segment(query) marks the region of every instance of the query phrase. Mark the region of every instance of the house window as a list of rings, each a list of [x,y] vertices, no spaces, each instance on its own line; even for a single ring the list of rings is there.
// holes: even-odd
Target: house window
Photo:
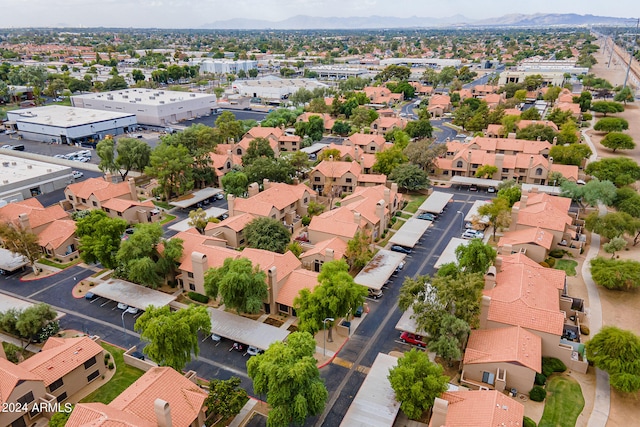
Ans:
[[[96,201],[92,201],[93,206],[96,207],[98,206]]]
[[[349,183],[353,182],[352,181],[352,179],[350,178],[346,178],[346,182]]]
[[[56,399],[57,402],[61,402],[67,399],[67,394],[68,393],[64,392],[56,398]]]
[[[85,362],[84,364],[84,368],[87,369],[92,366],[96,363],[96,358],[95,356]]]
[[[463,162],[461,161],[457,161],[456,166],[456,167],[461,168],[463,167]]]
[[[194,276],[195,275],[191,272],[187,272],[187,276],[190,278],[193,278]]]
[[[303,200],[303,203],[306,204],[308,203],[308,199],[306,196]]]
[[[314,181],[316,182],[320,182],[320,177],[316,176],[315,178],[314,176]]]
[[[240,245],[244,244],[245,240],[244,238],[239,240],[239,245]]]
[[[104,209],[106,213],[110,213],[110,209],[108,208],[104,208]]]
[[[99,370],[95,370],[95,371],[91,373],[91,374],[87,376],[87,382],[91,382],[92,380],[96,378],[100,375]]]
[[[61,387],[62,385],[63,387],[63,379],[61,378],[53,382],[49,387],[49,391],[52,392]]]
[[[196,289],[195,284],[191,283],[190,282],[189,287],[191,291],[195,291]]]
[[[492,385],[494,384],[495,376],[495,374],[490,372],[483,372],[482,381],[484,383],[486,383]]]
[[[474,169],[479,167],[479,164],[472,164],[472,168],[474,168]]]
[[[370,151],[374,152],[376,151],[376,147],[375,146],[371,146],[370,149]]]
[[[535,173],[537,176],[541,176],[543,171],[542,168],[537,168],[535,172]]]
[[[450,175],[449,174],[449,171],[445,170],[444,172],[443,170],[443,175],[446,176]]]
[[[122,217],[122,212],[117,212],[117,215],[121,217]]]
[[[73,201],[74,199],[72,195],[69,195],[68,198],[70,201]]]
[[[239,147],[237,150],[237,155],[242,155],[242,151]]]
[[[289,313],[289,307],[287,305],[283,304],[278,304],[278,308],[280,312],[287,313]]]
[[[509,173],[509,169],[507,168],[502,168],[502,173]]]
[[[32,392],[30,391],[16,400],[16,401],[22,405],[27,405],[35,400]]]
[[[86,203],[86,199],[82,198],[84,199],[81,199],[82,203]]]

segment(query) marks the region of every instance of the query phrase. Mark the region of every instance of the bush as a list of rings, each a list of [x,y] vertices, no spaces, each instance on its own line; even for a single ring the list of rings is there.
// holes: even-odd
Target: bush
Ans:
[[[113,363],[109,363],[108,368],[109,370],[113,370],[114,369],[114,365]]]
[[[7,358],[11,362],[15,363],[19,363],[19,357],[22,353],[22,348],[12,343],[6,342],[2,342],[2,345]]]
[[[580,331],[582,335],[588,335],[590,334],[590,330],[588,326],[582,325],[580,327]]]
[[[529,418],[525,416],[524,415],[523,422],[523,427],[537,427],[537,426],[536,422]]]
[[[542,386],[546,384],[547,377],[544,374],[540,373],[536,373],[535,378],[535,385],[539,385]]]
[[[555,258],[550,257],[545,260],[545,261],[549,266],[549,267],[553,268],[555,266],[556,260]]]
[[[592,120],[593,116],[591,113],[585,113],[587,112],[583,113],[582,114],[582,118],[584,121],[588,121]]]
[[[547,262],[543,261],[539,263],[542,267],[549,268],[550,266]]]
[[[209,297],[196,292],[188,292],[188,297],[193,300],[197,302],[199,302],[205,304],[209,302]]]
[[[312,219],[308,216],[303,216],[301,220],[301,221],[304,226],[308,226],[310,224],[311,220]]]
[[[555,258],[562,258],[564,255],[564,250],[558,249],[554,249],[549,252],[549,256]]]
[[[533,387],[529,393],[529,397],[532,401],[539,402],[543,402],[546,397],[546,390],[540,386],[537,385]]]
[[[562,361],[556,358],[543,357],[542,362],[542,373],[548,378],[552,373],[556,372],[558,373],[566,371],[567,367]]]

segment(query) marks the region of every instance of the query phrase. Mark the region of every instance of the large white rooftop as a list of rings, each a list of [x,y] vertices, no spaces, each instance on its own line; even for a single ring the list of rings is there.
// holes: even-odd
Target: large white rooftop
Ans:
[[[57,105],[44,106],[10,111],[6,114],[10,120],[18,122],[45,125],[67,128],[129,117],[136,116],[130,113],[122,113],[70,107]]]
[[[13,150],[0,149],[0,193],[2,193],[2,185],[6,186],[53,173],[66,171],[71,176],[71,168],[69,167],[27,159],[10,155]],[[4,150],[7,154],[3,153]]]
[[[72,98],[91,100],[97,100],[136,104],[142,105],[155,106],[170,104],[191,100],[201,100],[210,101],[213,105],[217,99],[215,95],[209,94],[153,89],[136,88],[125,89],[107,92],[86,94],[74,96]]]

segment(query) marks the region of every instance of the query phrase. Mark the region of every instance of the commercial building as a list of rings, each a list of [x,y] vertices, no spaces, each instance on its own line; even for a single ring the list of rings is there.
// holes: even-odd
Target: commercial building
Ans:
[[[462,65],[462,61],[458,59],[423,58],[388,58],[380,60],[380,66],[385,67],[389,65],[407,65],[427,67],[436,68],[443,68],[448,66],[452,66],[457,68]]]
[[[69,144],[91,143],[103,138],[107,135],[117,135],[127,132],[137,124],[135,113],[121,110],[117,111],[98,111],[94,109],[80,109],[56,105],[16,110],[7,112],[8,126],[15,128],[22,137],[26,139],[48,143]]]
[[[73,107],[130,114],[135,114],[138,123],[153,126],[163,126],[202,116],[210,115],[217,107],[217,97],[213,94],[208,94],[137,88],[126,89],[108,92],[84,94],[70,97]]]
[[[233,89],[241,95],[256,98],[261,98],[269,100],[280,100],[287,99],[292,94],[303,88],[311,91],[316,88],[324,88],[329,86],[314,79],[283,79],[271,76],[262,79],[254,80],[238,80],[233,83]]]
[[[12,202],[24,200],[38,195],[52,192],[56,190],[65,188],[67,184],[73,181],[71,174],[71,168],[64,166],[51,164],[34,160],[26,159],[0,153],[0,206]],[[11,153],[8,149],[6,152]]]
[[[200,68],[200,72],[206,73],[223,74],[236,74],[241,70],[248,74],[249,70],[258,68],[258,62],[254,60],[239,60],[237,61],[231,60],[213,59],[197,58],[189,60],[189,65],[192,66],[198,65]]]

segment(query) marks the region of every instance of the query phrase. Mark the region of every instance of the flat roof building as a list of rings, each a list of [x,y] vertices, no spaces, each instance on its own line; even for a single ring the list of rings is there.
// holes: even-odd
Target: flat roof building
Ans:
[[[198,65],[201,72],[212,73],[236,74],[242,69],[246,74],[251,69],[258,69],[258,62],[254,60],[239,60],[237,61],[225,59],[195,58],[189,61],[189,65],[193,66]]]
[[[17,110],[7,112],[8,121],[14,123],[20,135],[26,139],[48,143],[69,144],[83,143],[102,139],[108,134],[115,135],[127,132],[137,123],[135,114],[121,111],[100,111],[92,109],[81,109],[57,105],[44,106]]]
[[[217,97],[213,94],[209,94],[138,88],[132,88],[108,92],[84,94],[70,97],[73,107],[131,114],[135,114],[138,123],[153,126],[164,126],[186,120],[209,115],[217,108]]]
[[[58,165],[22,158],[0,153],[0,206],[13,202],[27,199],[42,194],[65,188],[67,184],[73,181],[70,167]],[[12,151],[6,150],[9,154]],[[0,152],[5,150],[0,148]]]
[[[255,98],[276,99],[287,99],[289,95],[293,94],[302,88],[309,90],[328,87],[327,85],[314,79],[283,79],[271,76],[270,77],[256,80],[236,80],[233,84],[233,89],[241,95]]]

